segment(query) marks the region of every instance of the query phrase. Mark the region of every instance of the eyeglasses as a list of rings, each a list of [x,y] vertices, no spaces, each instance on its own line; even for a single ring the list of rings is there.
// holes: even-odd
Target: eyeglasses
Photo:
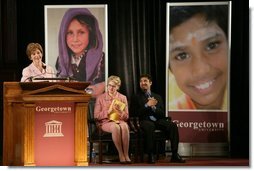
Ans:
[[[108,87],[116,88],[118,86],[116,85],[108,84]]]

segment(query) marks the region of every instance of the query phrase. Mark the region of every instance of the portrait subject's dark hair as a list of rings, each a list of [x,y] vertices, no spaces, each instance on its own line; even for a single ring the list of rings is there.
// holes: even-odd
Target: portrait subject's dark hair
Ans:
[[[181,24],[195,15],[199,14],[204,15],[206,21],[211,22],[215,21],[218,25],[224,32],[227,37],[228,37],[228,6],[226,5],[205,5],[201,6],[176,6],[170,7],[170,15],[169,19],[170,27],[170,32],[171,32],[173,28]]]
[[[86,25],[89,31],[89,42],[88,49],[91,48],[96,48],[97,44],[97,38],[96,34],[95,23],[94,19],[90,16],[86,15],[78,15],[72,19],[77,19],[82,25]]]

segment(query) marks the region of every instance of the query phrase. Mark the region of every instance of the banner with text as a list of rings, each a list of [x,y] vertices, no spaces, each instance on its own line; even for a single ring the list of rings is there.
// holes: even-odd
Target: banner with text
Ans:
[[[229,135],[228,126],[229,128],[230,104],[230,71],[230,47],[231,35],[229,34],[231,29],[231,1],[221,1],[219,2],[173,2],[167,3],[166,32],[166,108],[167,113],[177,125],[180,133],[180,142],[193,143],[191,142],[204,143],[228,143]]]
[[[228,141],[228,123],[227,112],[191,112],[187,111],[189,112],[171,112],[168,114],[172,117],[172,121],[176,123],[178,127],[179,131],[180,138],[180,142],[193,143],[227,143]]]
[[[74,113],[75,115],[74,106],[74,102],[54,102],[56,103],[48,102],[41,102],[37,103],[36,102],[35,113],[35,162],[37,166],[75,166],[74,159]]]

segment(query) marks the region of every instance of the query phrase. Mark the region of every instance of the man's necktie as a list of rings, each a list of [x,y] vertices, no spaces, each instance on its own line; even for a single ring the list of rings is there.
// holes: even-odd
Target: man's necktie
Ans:
[[[150,120],[154,121],[158,120],[152,115],[149,116]],[[150,92],[147,92],[146,94],[147,98],[151,98],[151,96]],[[156,109],[155,106],[150,107],[152,108],[152,109],[154,113]]]

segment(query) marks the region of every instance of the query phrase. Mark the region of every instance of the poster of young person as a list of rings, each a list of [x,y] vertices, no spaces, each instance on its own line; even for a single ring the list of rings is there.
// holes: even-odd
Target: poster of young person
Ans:
[[[229,102],[230,74],[229,76],[230,62],[230,54],[231,4],[228,0],[224,2],[209,2],[167,3],[167,14],[166,67],[166,90],[167,94],[166,99],[166,105],[168,113],[177,124],[180,132],[180,142],[187,143],[228,143],[229,131]]]
[[[107,48],[107,5],[103,4],[99,5],[44,5],[45,23],[45,55],[46,63],[54,67],[56,71],[56,77],[67,77],[73,79],[71,80],[90,82],[89,91],[94,97],[102,93],[105,89],[105,80],[107,77],[107,59],[108,55]]]

